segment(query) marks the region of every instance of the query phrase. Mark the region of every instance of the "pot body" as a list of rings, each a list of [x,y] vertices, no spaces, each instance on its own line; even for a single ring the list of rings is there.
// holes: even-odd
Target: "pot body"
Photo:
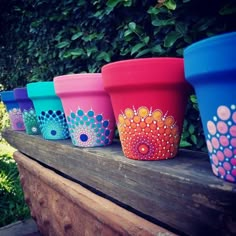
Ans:
[[[235,32],[209,38],[198,42],[186,48],[184,52],[185,66],[185,75],[187,80],[194,86],[197,97],[202,122],[211,165],[214,174],[223,179],[232,182],[236,182],[236,92],[236,36],[236,32]]]
[[[105,91],[103,85],[102,77],[100,73],[89,73],[87,74],[78,74],[58,76],[54,78],[55,89],[56,93],[61,99],[66,116],[72,142],[75,146],[86,147],[105,146],[111,144],[114,135],[115,121],[110,99],[109,95]]]
[[[1,99],[5,105],[9,114],[10,121],[11,127],[13,130],[17,130],[20,131],[25,130],[25,127],[21,111],[19,105],[15,99],[13,90],[11,91],[7,91],[1,92]]]
[[[40,127],[41,132],[44,139],[54,140],[61,139],[65,139],[69,138],[69,133],[64,113],[62,105],[60,99],[56,96],[53,82],[36,82],[27,84],[27,92],[29,97],[33,102],[36,112],[37,117]]]
[[[110,94],[124,154],[129,158],[140,160],[159,160],[172,158],[177,154],[183,122],[188,93],[189,86],[184,79],[183,59],[177,58],[148,58],[144,59],[136,59],[117,62],[106,65],[102,68],[102,74],[105,88]]]

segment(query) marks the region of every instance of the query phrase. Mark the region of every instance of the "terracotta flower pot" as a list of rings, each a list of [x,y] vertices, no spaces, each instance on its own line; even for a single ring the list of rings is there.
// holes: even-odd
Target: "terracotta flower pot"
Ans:
[[[40,134],[40,130],[35,111],[32,101],[29,99],[26,88],[18,88],[14,89],[14,96],[19,105],[21,111],[23,116],[23,119],[26,131],[27,134],[32,135]]]
[[[194,86],[196,93],[198,102],[208,150],[213,173],[217,176],[227,181],[236,182],[236,78],[236,32],[213,37],[195,43],[185,49],[184,56],[185,71],[186,79]]]
[[[13,130],[17,130],[21,131],[26,129],[25,128],[21,111],[19,105],[16,100],[14,96],[14,92],[12,91],[3,91],[5,92],[1,92],[1,99],[5,105],[9,114],[10,121],[11,127]]]
[[[110,94],[121,141],[123,151],[126,156],[132,159],[143,160],[159,160],[173,158],[176,154],[178,149],[184,116],[187,99],[188,85],[184,78],[183,59],[173,58],[147,58],[145,59],[136,59],[116,62],[105,65],[102,69],[102,73],[105,89]]]
[[[69,133],[62,105],[60,99],[56,96],[53,82],[38,82],[32,83],[27,84],[27,90],[29,98],[33,101],[41,131],[42,135],[44,139],[54,140],[61,139],[65,139],[69,138]]]
[[[110,99],[109,95],[104,90],[101,74],[97,73],[90,73],[86,74],[76,74],[59,76],[54,78],[55,89],[57,94],[61,99],[66,116],[71,137],[73,144],[80,147],[84,147],[105,146],[110,144],[113,138],[115,125],[115,121]]]

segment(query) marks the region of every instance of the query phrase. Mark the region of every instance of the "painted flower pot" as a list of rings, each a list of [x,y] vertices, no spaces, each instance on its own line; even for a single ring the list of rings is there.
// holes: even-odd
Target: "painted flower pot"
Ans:
[[[84,147],[105,146],[111,144],[114,134],[115,120],[109,95],[105,92],[103,84],[101,73],[89,73],[87,74],[77,74],[60,76],[54,78],[55,88],[57,95],[61,98],[66,116],[72,142],[75,146]]]
[[[33,102],[40,127],[41,132],[44,139],[53,140],[61,139],[65,139],[69,138],[69,133],[62,105],[60,99],[56,96],[53,82],[36,82],[27,84],[27,92],[29,97]]]
[[[14,92],[14,96],[19,105],[20,109],[22,113],[24,123],[26,131],[27,134],[32,135],[40,134],[40,130],[35,111],[32,101],[29,99],[26,88],[17,88],[13,90]]]
[[[194,86],[198,102],[207,145],[211,164],[213,172],[215,175],[227,181],[236,182],[236,78],[236,32],[212,37],[193,44],[186,48],[184,52],[184,62],[186,79]]]
[[[102,74],[106,91],[110,94],[118,128],[123,151],[128,158],[140,160],[160,160],[173,158],[177,154],[183,122],[188,93],[189,86],[184,78],[183,59],[177,58],[148,58],[144,59],[134,59],[107,64],[102,69]]]
[[[1,92],[1,99],[5,105],[9,114],[10,121],[11,127],[13,130],[17,130],[20,131],[25,130],[25,128],[21,111],[19,105],[15,99],[13,91],[3,91],[5,92]]]

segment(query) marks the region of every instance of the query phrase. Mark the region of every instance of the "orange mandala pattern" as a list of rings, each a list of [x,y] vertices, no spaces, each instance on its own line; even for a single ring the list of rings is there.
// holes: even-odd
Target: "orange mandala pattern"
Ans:
[[[167,113],[163,114],[161,110],[157,109],[153,111],[148,109],[149,108],[143,106],[137,109],[127,108],[123,113],[119,115],[118,120],[118,127],[123,150],[125,155],[131,159],[146,160],[157,160],[173,158],[176,155],[180,138],[179,131],[173,116],[167,116]]]

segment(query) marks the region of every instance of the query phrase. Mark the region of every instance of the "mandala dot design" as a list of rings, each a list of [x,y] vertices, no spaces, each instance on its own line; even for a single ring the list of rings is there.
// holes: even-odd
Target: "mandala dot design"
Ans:
[[[25,130],[24,122],[23,121],[23,117],[20,109],[18,108],[14,108],[9,111],[9,116],[11,121],[11,125],[14,130]]]
[[[50,110],[46,111],[42,111],[38,117],[38,120],[40,128],[42,134],[45,139],[65,139],[69,138],[69,132],[65,116],[63,112],[59,110],[56,111]]]
[[[113,136],[113,125],[109,120],[105,118],[103,114],[96,114],[92,109],[88,111],[84,111],[81,109],[79,109],[75,112],[71,112],[67,117],[67,121],[70,134],[72,141],[72,142],[75,146],[84,147],[104,146],[108,145],[112,142]]]
[[[125,111],[119,114],[118,121],[118,128],[122,145],[123,150],[125,155],[131,159],[144,160],[159,160],[172,158],[176,155],[180,138],[178,126],[177,127],[176,122],[173,116],[168,116],[167,113],[163,113],[160,109],[153,110],[143,106],[136,109],[126,108]]]
[[[217,108],[216,113],[211,120],[208,120],[206,126],[207,130],[206,141],[211,162],[213,173],[217,176],[223,179],[227,180],[231,182],[236,182],[236,105],[234,103],[229,107],[225,105],[222,105]]]
[[[26,110],[24,110],[23,113],[23,118],[27,134],[40,134],[40,130],[39,125],[38,123],[36,114],[34,109],[30,108],[32,109]]]

